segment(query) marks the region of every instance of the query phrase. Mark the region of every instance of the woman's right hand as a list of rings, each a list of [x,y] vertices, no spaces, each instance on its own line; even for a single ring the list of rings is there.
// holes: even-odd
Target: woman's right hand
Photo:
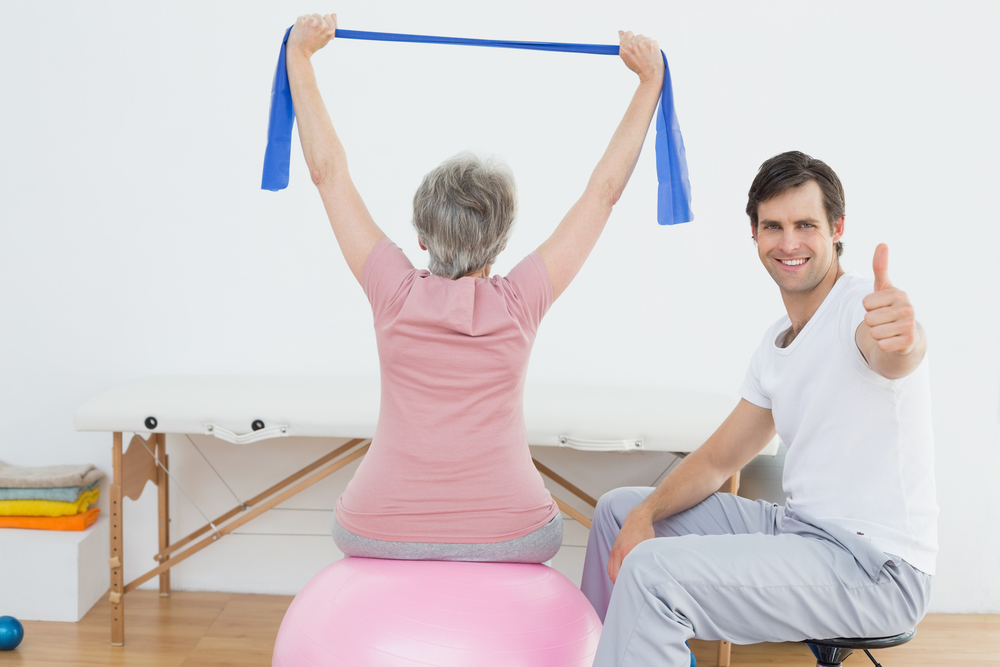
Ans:
[[[309,58],[317,51],[322,48],[335,37],[337,23],[336,14],[330,14],[323,16],[315,14],[298,17],[289,36],[286,48],[290,51],[294,51]]]
[[[619,31],[620,43],[619,55],[628,68],[637,74],[641,81],[662,81],[664,73],[664,64],[662,55],[657,41],[642,35],[635,35],[630,31]]]

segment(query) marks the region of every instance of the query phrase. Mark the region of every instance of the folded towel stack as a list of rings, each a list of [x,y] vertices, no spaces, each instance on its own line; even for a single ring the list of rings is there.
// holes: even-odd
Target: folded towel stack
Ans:
[[[29,528],[51,530],[83,530],[95,521],[99,512],[97,508],[87,509],[98,500],[99,491],[97,484],[105,474],[92,465],[71,465],[32,467],[11,466],[0,461],[0,527]]]

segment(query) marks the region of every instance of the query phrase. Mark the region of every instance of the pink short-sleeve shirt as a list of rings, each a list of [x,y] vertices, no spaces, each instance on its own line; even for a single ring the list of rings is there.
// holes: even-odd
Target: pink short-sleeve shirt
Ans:
[[[505,277],[448,279],[415,269],[401,250],[386,237],[373,248],[363,267],[362,284],[372,306],[381,370],[381,399],[379,419],[372,446],[337,504],[336,517],[341,526],[357,534],[374,539],[409,542],[484,543],[510,540],[527,534],[549,522],[559,511],[530,459],[523,414],[523,390],[529,356],[540,321],[553,301],[549,274],[538,252],[528,255]]]

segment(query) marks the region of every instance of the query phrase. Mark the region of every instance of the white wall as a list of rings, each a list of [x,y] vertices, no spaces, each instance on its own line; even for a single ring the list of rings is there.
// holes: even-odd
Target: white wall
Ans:
[[[696,222],[668,229],[655,225],[655,175],[650,144],[592,259],[541,327],[529,381],[701,389],[734,394],[763,328],[782,313],[779,295],[756,258],[743,211],[746,191],[760,161],[782,150],[801,149],[830,163],[845,182],[848,206],[845,265],[868,275],[875,244],[890,244],[892,281],[911,293],[931,344],[941,544],[932,610],[944,612],[1000,612],[996,481],[1000,476],[1000,234],[990,193],[998,181],[998,6],[991,3],[691,2],[343,2],[335,7],[344,28],[510,39],[611,43],[619,26],[657,36],[669,59],[694,193]],[[0,460],[23,465],[93,461],[110,472],[110,436],[73,432],[72,413],[87,397],[126,380],[154,373],[320,374],[375,376],[377,362],[367,302],[344,266],[299,154],[293,153],[291,186],[279,194],[259,190],[270,87],[281,35],[297,14],[320,8],[298,3],[5,3],[0,6],[0,371]],[[468,148],[500,153],[518,175],[521,209],[518,230],[495,270],[504,272],[543,240],[579,193],[628,101],[634,77],[610,57],[342,41],[315,56],[321,87],[350,157],[353,175],[376,221],[418,262],[423,262],[408,224],[408,204],[422,173],[456,151]],[[176,569],[177,586],[275,591],[332,557],[328,538],[241,536],[214,557],[209,550]],[[228,450],[202,441],[234,480],[270,480],[314,447],[300,442]],[[128,505],[129,576],[147,569],[155,540],[153,494]],[[229,509],[233,498],[208,486],[208,475],[186,440],[170,438],[176,468],[192,473],[189,491],[212,513]],[[260,532],[296,532],[317,522],[305,511]],[[337,481],[302,506],[332,508]],[[226,554],[251,550],[254,569],[234,569]],[[178,525],[197,521],[175,489]]]

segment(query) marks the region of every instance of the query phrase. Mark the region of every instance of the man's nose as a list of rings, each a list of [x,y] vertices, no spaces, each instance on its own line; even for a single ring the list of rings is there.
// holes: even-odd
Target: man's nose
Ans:
[[[795,227],[783,230],[780,245],[781,250],[786,253],[792,252],[800,247],[800,242]]]

